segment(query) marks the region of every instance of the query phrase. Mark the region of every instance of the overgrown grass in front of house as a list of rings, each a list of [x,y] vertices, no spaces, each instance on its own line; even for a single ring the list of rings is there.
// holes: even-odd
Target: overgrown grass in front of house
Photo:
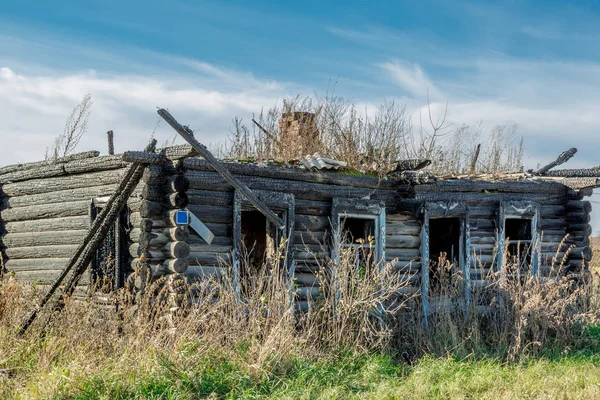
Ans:
[[[583,285],[573,285],[573,281],[553,275],[550,279],[504,280],[491,273],[488,277],[491,293],[502,293],[503,302],[490,301],[501,309],[501,319],[476,312],[477,297],[467,309],[460,308],[460,301],[444,303],[437,318],[431,317],[429,330],[423,330],[417,297],[408,295],[408,281],[402,280],[390,264],[377,271],[356,267],[351,254],[342,252],[337,265],[323,265],[318,297],[307,314],[294,313],[285,266],[274,265],[249,274],[243,302],[227,277],[215,277],[191,286],[170,276],[150,284],[141,300],[134,303],[132,287],[109,296],[120,308],[105,307],[106,299],[98,297],[69,301],[61,314],[54,317],[43,332],[40,324],[49,316],[44,313],[24,338],[15,336],[15,330],[27,310],[44,291],[41,287],[24,286],[9,278],[0,285],[0,398],[160,399],[221,398],[591,398],[600,397],[600,325],[598,321],[598,280],[595,274]],[[450,295],[460,300],[460,273],[446,285]]]

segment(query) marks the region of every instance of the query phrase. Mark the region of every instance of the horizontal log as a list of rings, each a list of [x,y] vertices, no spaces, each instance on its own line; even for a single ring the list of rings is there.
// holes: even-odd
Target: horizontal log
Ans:
[[[189,203],[189,198],[186,192],[178,192],[177,193],[173,193],[167,196],[166,195],[165,203],[168,208],[172,208],[181,209],[185,208]]]
[[[416,199],[423,201],[453,201],[466,202],[470,205],[482,202],[487,203],[491,202],[510,201],[531,201],[543,204],[549,204],[560,205],[564,203],[565,195],[537,193],[507,193],[489,192],[485,193],[475,192],[420,192],[420,185],[415,187],[416,195]]]
[[[420,235],[421,231],[421,226],[420,222],[416,221],[403,221],[405,222],[400,222],[386,223],[386,236],[416,236]]]
[[[45,232],[49,232],[75,230],[87,230],[90,226],[90,217],[86,215],[87,216],[79,216],[38,220],[34,222],[28,221],[9,222],[5,224],[5,230],[9,233]]]
[[[577,212],[590,213],[592,210],[592,206],[590,201],[570,200],[566,203],[566,209],[570,212]]]
[[[296,168],[266,167],[261,167],[257,165],[245,163],[224,163],[225,167],[234,175],[257,177],[306,182],[311,183],[319,183],[331,185],[338,185],[361,188],[368,188],[375,189],[380,188],[395,189],[398,184],[393,179],[386,179],[382,180],[371,176],[365,176],[345,175],[341,173],[322,173],[308,172],[304,170]],[[183,166],[189,170],[206,171],[214,171],[211,165],[205,160],[197,158],[188,158],[183,161]]]
[[[189,265],[189,266],[185,273],[185,276],[191,278],[200,279],[205,278],[218,277],[228,275],[229,271],[227,267],[210,265]]]
[[[313,286],[308,287],[306,286],[301,286],[303,287],[298,287],[295,289],[295,293],[296,297],[302,300],[311,299],[315,299],[319,298],[323,296],[323,293],[321,292],[321,288]]]
[[[14,274],[14,279],[19,282],[35,283],[40,284],[50,284],[54,282],[62,272],[62,269],[57,269],[55,270],[47,270],[25,271],[20,271]],[[86,270],[82,275],[78,282],[78,285],[87,285],[90,283],[89,274]]]
[[[122,154],[122,160],[126,162],[132,163],[151,164],[162,164],[166,162],[166,158],[162,154],[158,153],[149,153],[141,151],[127,151]]]
[[[305,200],[299,199],[295,201],[295,214],[322,216],[331,216],[331,203],[323,201]]]
[[[224,236],[215,236],[212,241],[210,245],[213,246],[227,246],[231,248],[233,243],[232,237]],[[188,243],[191,245],[197,245],[208,246],[206,241],[196,234],[192,233],[186,241]]]
[[[66,265],[70,258],[53,258],[41,259],[37,259],[15,259],[7,260],[5,263],[6,270],[9,272],[27,271],[44,270],[55,270],[62,269]]]
[[[48,193],[61,190],[68,190],[104,185],[114,184],[120,182],[125,169],[119,169],[76,175],[72,175],[43,179],[37,179],[19,182],[4,184],[2,188],[3,192],[10,197]]]
[[[543,230],[547,230],[548,229],[553,230],[564,227],[568,224],[567,223],[564,219],[554,219],[544,218],[539,221],[540,228]]]
[[[590,214],[580,213],[571,213],[567,215],[566,221],[569,225],[570,224],[589,223],[591,221],[591,217]]]
[[[402,259],[416,257],[420,257],[421,254],[419,248],[415,249],[403,248],[402,249],[396,248],[388,248],[385,250],[386,258],[397,258]]]
[[[216,245],[211,243],[211,245],[205,244],[190,244],[190,251],[196,253],[202,252],[203,253],[228,253],[232,251],[232,245]]]
[[[213,253],[195,252],[191,252],[188,259],[190,265],[223,265],[227,266],[231,265],[231,255],[228,253]]]
[[[33,179],[38,179],[49,178],[67,175],[72,175],[86,173],[124,168],[129,164],[124,162],[117,156],[103,156],[82,160],[78,160],[66,163],[57,163],[30,169],[20,171],[16,171],[0,176],[0,182],[16,182],[25,181]]]
[[[60,203],[74,201],[87,200],[88,202],[95,197],[102,197],[112,195],[118,186],[117,184],[109,184],[111,185],[94,186],[90,187],[66,190],[62,190],[48,193],[43,193],[35,195],[28,195],[12,197],[6,199],[7,206],[13,208],[37,205],[45,205],[53,203]]]
[[[305,243],[306,244],[326,244],[328,239],[328,235],[326,231],[304,231],[296,230],[294,233],[294,243],[299,244]]]
[[[586,261],[591,261],[593,253],[591,248],[589,247],[576,247],[570,249],[569,257],[573,259],[582,259]]]
[[[24,259],[47,258],[66,258],[72,256],[75,252],[78,246],[76,245],[54,245],[50,246],[41,246],[19,247],[6,248],[6,253],[9,259]]]
[[[153,218],[151,219],[147,218],[143,218],[139,212],[132,212],[129,217],[130,223],[134,228],[139,228],[146,231],[154,229],[163,229],[167,226],[165,222],[162,218]]]
[[[272,191],[292,193],[299,199],[318,200],[330,200],[334,197],[357,198],[362,198],[369,197],[375,200],[383,200],[392,204],[396,203],[397,192],[392,190],[382,190],[374,191],[371,189],[366,189],[346,186],[328,185],[316,183],[302,182],[263,178],[251,176],[236,176],[240,181],[251,189],[268,190]],[[195,189],[203,189],[225,191],[233,191],[233,187],[223,178],[216,172],[189,171],[184,174],[189,180],[190,188]],[[169,177],[168,183],[171,188],[174,183],[173,177]]]
[[[232,223],[233,219],[233,207],[227,207],[190,205],[186,208],[197,217],[201,221],[205,224],[208,223]],[[168,215],[173,215],[173,213],[168,213]]]
[[[322,231],[331,227],[330,217],[315,216],[307,215],[295,215],[295,223],[296,229],[310,231]]]
[[[231,237],[232,235],[232,224],[230,223],[205,223],[205,224],[210,231],[216,236],[227,236]],[[193,235],[198,236],[193,230],[190,230],[190,235]]]
[[[558,183],[538,181],[485,181],[461,179],[459,180],[439,180],[432,184],[419,185],[414,188],[418,193],[433,192],[449,192],[453,191],[460,192],[478,192],[480,193],[485,191],[492,192],[517,193],[537,193],[560,194],[566,193],[565,186]]]
[[[183,144],[181,145],[176,145],[158,149],[157,152],[162,155],[169,160],[177,160],[192,157],[199,156],[198,152],[189,144]]]
[[[6,222],[27,221],[52,218],[59,218],[76,216],[89,215],[91,203],[88,199],[80,201],[59,203],[12,208],[1,212],[0,218]]]
[[[166,244],[163,250],[164,254],[169,258],[176,259],[183,258],[187,258],[190,254],[191,250],[190,245],[185,242],[179,241],[174,242],[170,242]]]
[[[77,160],[81,160],[99,156],[99,151],[86,151],[58,158],[53,158],[46,160],[34,162],[18,164],[15,164],[3,167],[0,167],[0,175],[5,175],[5,174],[17,171],[21,171],[54,165],[68,162]]]
[[[419,236],[415,235],[391,235],[387,234],[386,237],[386,248],[416,248],[420,246],[421,240]]]
[[[68,231],[40,232],[14,233],[8,233],[0,239],[0,243],[7,247],[23,247],[60,245],[79,244],[85,236],[87,232],[86,230],[70,230]]]
[[[222,206],[227,207],[231,207],[233,204],[233,192],[221,192],[217,191],[201,190],[191,189],[186,192],[189,200],[189,204],[194,205]]]

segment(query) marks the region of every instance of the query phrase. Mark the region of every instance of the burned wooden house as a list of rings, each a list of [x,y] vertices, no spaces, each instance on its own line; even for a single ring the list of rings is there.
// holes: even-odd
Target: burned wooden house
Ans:
[[[306,309],[317,295],[317,271],[327,259],[335,258],[335,243],[355,249],[358,259],[369,256],[380,262],[393,262],[399,274],[405,274],[410,283],[409,291],[420,294],[422,307],[427,311],[444,281],[433,266],[442,255],[460,270],[466,282],[463,295],[468,300],[485,285],[488,271],[503,271],[511,257],[522,263],[526,274],[548,276],[559,259],[561,273],[584,273],[592,254],[589,245],[591,203],[584,200],[599,183],[600,169],[576,170],[551,169],[574,153],[563,154],[559,161],[541,170],[497,176],[434,177],[420,169],[428,163],[401,162],[395,174],[386,178],[345,173],[340,162],[315,156],[298,165],[270,165],[236,162],[218,162],[175,120],[170,122],[192,144],[167,148],[153,153],[133,152],[102,156],[97,152],[81,153],[55,160],[2,167],[0,171],[0,241],[4,272],[19,281],[49,285],[55,282],[81,247],[96,219],[109,205],[128,171],[137,164],[139,178],[115,216],[77,283],[83,289],[103,277],[118,289],[142,266],[153,278],[176,273],[193,281],[224,272],[243,287],[243,273],[239,258],[244,250],[252,248],[250,263],[263,263],[275,246],[284,238],[288,271],[295,281],[295,301],[298,309]]]

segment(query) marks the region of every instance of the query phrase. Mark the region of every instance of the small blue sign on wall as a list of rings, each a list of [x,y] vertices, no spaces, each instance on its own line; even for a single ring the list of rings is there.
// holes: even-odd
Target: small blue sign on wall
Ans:
[[[189,215],[188,211],[176,211],[175,216],[175,223],[178,225],[189,225]]]

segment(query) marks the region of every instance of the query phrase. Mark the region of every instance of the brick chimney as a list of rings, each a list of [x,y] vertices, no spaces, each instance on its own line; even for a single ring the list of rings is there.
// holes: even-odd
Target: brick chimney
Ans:
[[[306,155],[311,155],[318,151],[322,151],[317,125],[316,114],[307,112],[291,112],[284,113],[279,121],[279,134],[280,138],[279,142],[278,157],[283,160],[301,159]]]

